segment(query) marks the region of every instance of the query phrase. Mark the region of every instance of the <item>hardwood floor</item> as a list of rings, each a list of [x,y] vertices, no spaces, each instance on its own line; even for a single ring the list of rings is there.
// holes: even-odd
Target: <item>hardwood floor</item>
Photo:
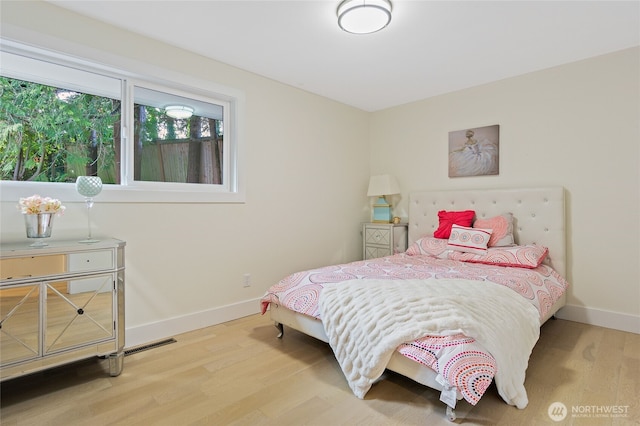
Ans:
[[[288,328],[282,340],[276,338],[277,331],[267,316],[254,315],[223,324],[175,336],[177,342],[126,356],[123,374],[109,378],[106,361],[93,359],[4,382],[1,386],[0,421],[2,425],[376,425],[451,425],[444,417],[444,404],[439,401],[439,393],[391,372],[371,389],[363,401],[352,394],[328,345]],[[531,356],[526,384],[530,403],[524,411],[505,405],[492,385],[475,408],[464,401],[458,402],[456,424],[483,425],[529,425],[536,424],[617,425],[640,424],[640,335],[561,320],[551,320],[542,327],[541,336]],[[547,411],[553,402],[563,402],[569,413],[561,423],[552,421]],[[615,417],[604,412],[613,409],[620,413]]]

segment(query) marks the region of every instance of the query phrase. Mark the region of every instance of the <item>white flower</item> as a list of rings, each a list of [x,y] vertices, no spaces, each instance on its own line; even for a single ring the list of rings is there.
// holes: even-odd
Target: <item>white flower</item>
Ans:
[[[22,213],[32,215],[46,213],[56,214],[60,215],[64,213],[65,208],[58,199],[54,199],[49,197],[42,197],[39,195],[33,195],[30,197],[20,198],[18,207]]]

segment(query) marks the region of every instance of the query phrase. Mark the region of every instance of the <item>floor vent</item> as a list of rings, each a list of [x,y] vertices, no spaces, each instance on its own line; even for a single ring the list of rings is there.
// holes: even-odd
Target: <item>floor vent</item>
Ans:
[[[130,355],[144,351],[162,346],[178,342],[173,338],[169,338],[164,340],[155,342],[148,344],[129,349],[124,351],[124,355],[126,356]]]

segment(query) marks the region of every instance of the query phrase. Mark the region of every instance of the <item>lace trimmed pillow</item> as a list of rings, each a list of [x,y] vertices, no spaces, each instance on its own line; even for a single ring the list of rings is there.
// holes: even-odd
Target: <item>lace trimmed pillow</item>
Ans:
[[[450,236],[448,240],[447,248],[456,251],[481,255],[487,255],[487,246],[493,231],[491,229],[471,228],[453,224],[452,227]]]

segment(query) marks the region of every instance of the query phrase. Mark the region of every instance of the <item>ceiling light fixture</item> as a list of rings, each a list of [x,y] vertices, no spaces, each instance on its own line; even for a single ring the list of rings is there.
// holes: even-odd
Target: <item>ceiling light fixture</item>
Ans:
[[[391,12],[392,6],[390,0],[343,0],[339,5],[337,10],[338,20],[338,24],[340,28],[347,32],[357,34],[367,34],[379,31],[387,26],[391,19]]]
[[[190,107],[181,105],[170,105],[165,108],[165,114],[170,117],[176,119],[186,119],[191,117],[194,113],[194,109]]]

